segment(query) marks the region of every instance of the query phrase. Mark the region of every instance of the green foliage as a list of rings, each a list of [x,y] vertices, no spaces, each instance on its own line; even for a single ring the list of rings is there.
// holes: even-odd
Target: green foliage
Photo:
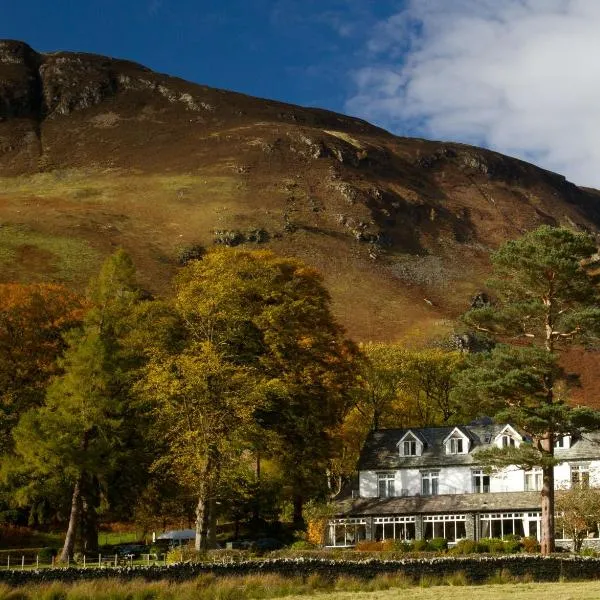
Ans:
[[[448,541],[444,538],[432,538],[428,543],[429,549],[436,552],[440,552],[444,551],[448,549]]]
[[[498,345],[490,352],[471,357],[466,368],[458,378],[457,392],[464,397],[476,398],[480,414],[494,414],[498,420],[511,422],[532,438],[532,447],[523,446],[517,450],[508,450],[503,453],[491,452],[480,455],[495,467],[516,463],[525,467],[540,466],[544,469],[543,495],[547,501],[542,503],[542,553],[547,554],[554,549],[553,498],[549,491],[554,485],[553,466],[556,462],[553,455],[554,441],[566,434],[575,434],[600,427],[600,411],[568,407],[566,379],[559,366],[559,351],[567,345],[576,342],[594,343],[600,341],[600,274],[589,268],[597,249],[592,237],[583,233],[574,233],[567,229],[542,226],[517,240],[506,243],[493,255],[494,277],[490,284],[496,292],[495,303],[471,309],[464,316],[465,322],[504,343]]]

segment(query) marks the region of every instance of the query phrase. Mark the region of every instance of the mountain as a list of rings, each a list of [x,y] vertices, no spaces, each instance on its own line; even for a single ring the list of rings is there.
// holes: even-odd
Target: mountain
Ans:
[[[61,52],[41,54],[20,41],[0,41],[0,279],[30,281],[61,280],[81,289],[104,255],[121,245],[134,256],[146,288],[163,293],[183,253],[218,243],[268,247],[281,254],[297,256],[322,271],[334,301],[334,310],[355,340],[417,339],[446,332],[482,286],[489,269],[489,253],[499,244],[543,223],[566,225],[600,233],[600,193],[574,185],[561,176],[491,151],[465,145],[398,137],[361,120],[319,109],[305,108],[198,85],[157,73],[135,63],[89,54]],[[597,355],[583,353],[571,359],[586,371],[586,401],[600,397],[600,384],[591,384]]]

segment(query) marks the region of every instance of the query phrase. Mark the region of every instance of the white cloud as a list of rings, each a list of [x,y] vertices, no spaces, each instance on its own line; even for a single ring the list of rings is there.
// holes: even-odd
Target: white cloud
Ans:
[[[411,0],[405,10],[376,25],[367,44],[365,65],[353,73],[357,91],[346,103],[346,110],[378,123],[400,134],[417,135],[433,138],[458,140],[491,147],[507,154],[516,155],[563,174],[578,184],[600,186],[600,34],[600,2],[596,0]]]

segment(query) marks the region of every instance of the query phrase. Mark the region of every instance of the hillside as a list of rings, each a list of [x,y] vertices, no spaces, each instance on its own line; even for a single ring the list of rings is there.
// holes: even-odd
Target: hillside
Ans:
[[[295,255],[321,270],[333,297],[335,312],[355,340],[417,338],[447,331],[451,320],[466,308],[486,277],[489,252],[502,242],[542,223],[563,224],[600,232],[600,195],[594,190],[579,188],[558,175],[518,160],[471,146],[397,137],[363,121],[322,110],[304,108],[185,82],[130,62],[81,53],[39,54],[22,42],[1,41],[0,52],[0,279],[28,281],[59,280],[81,288],[102,257],[119,245],[133,254],[145,287],[156,292],[165,291],[183,249],[197,244],[207,247],[220,242],[267,246],[282,254]],[[586,402],[600,401],[600,384],[593,381],[597,356],[587,354],[572,359],[585,372]]]

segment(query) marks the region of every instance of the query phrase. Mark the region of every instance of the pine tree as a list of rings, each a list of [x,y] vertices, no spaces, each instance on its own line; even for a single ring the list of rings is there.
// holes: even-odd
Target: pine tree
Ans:
[[[600,426],[600,413],[587,409],[568,406],[565,376],[559,365],[560,350],[573,343],[597,343],[600,338],[600,276],[593,266],[597,256],[597,248],[591,236],[561,228],[542,226],[517,240],[506,243],[492,257],[494,278],[489,284],[495,292],[495,300],[490,304],[473,309],[464,316],[465,322],[500,342],[490,353],[472,357],[469,368],[462,374],[459,391],[463,397],[480,398],[482,412],[496,413],[497,419],[514,423],[531,438],[533,444],[510,450],[488,453],[487,460],[497,466],[516,464],[526,468],[541,466],[543,471],[542,504],[542,553],[547,554],[554,550],[554,451],[556,441],[566,435],[576,436]]]

